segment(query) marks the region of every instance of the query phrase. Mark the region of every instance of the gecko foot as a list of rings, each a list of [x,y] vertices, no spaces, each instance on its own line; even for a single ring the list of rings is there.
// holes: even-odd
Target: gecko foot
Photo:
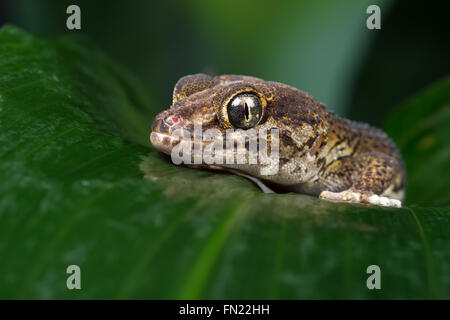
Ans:
[[[364,202],[366,202],[370,204],[385,206],[390,207],[394,207],[401,208],[402,204],[400,200],[388,198],[389,197],[380,196],[376,195],[372,195],[368,197],[367,197]]]
[[[390,207],[394,207],[401,208],[401,201],[381,196],[375,195],[374,194],[370,195],[363,194],[349,190],[344,190],[346,191],[338,192],[322,191],[319,196],[319,198],[327,200],[348,202],[355,203],[364,203],[383,206]]]

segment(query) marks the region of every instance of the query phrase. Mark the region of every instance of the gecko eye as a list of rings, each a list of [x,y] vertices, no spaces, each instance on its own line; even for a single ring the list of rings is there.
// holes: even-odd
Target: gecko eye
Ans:
[[[235,96],[229,103],[227,107],[228,118],[230,122],[234,127],[244,129],[248,129],[253,127],[257,125],[261,118],[263,109],[259,98],[255,94],[249,93],[242,93]]]

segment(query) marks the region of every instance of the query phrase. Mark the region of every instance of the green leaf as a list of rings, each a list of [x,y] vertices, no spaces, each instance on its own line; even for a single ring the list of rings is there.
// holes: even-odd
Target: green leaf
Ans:
[[[116,298],[250,299],[285,298],[449,298],[450,227],[450,207],[418,207],[410,197],[411,206],[400,209],[333,203],[298,194],[264,194],[248,181],[240,177],[175,166],[151,148],[148,138],[150,124],[157,110],[139,83],[87,41],[70,37],[53,40],[43,40],[8,25],[0,30],[0,298],[57,298],[61,299]],[[81,290],[68,290],[66,268],[73,263],[81,267]],[[373,263],[381,267],[381,290],[368,290],[366,268]],[[430,203],[449,203],[429,195]],[[444,172],[430,172],[440,182]],[[419,179],[410,171],[411,180]],[[402,145],[409,145],[406,136]]]

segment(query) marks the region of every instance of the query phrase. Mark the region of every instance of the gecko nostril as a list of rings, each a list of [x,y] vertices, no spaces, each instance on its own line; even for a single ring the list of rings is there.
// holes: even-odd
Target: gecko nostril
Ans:
[[[181,121],[180,120],[177,116],[176,116],[172,115],[165,118],[164,122],[166,122],[166,124],[171,125],[175,124]]]

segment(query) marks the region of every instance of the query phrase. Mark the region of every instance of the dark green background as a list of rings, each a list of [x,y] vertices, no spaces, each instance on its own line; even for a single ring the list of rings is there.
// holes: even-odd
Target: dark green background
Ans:
[[[3,21],[14,24],[39,35],[52,36],[70,33],[65,27],[66,15],[65,10],[69,4],[78,4],[82,11],[82,34],[86,35],[140,78],[162,109],[169,105],[173,86],[178,78],[187,74],[202,72],[217,74],[247,74],[292,85],[308,92],[340,114],[381,126],[387,112],[406,98],[424,87],[450,73],[450,50],[448,38],[448,17],[442,1],[387,1],[351,0],[342,2],[321,0],[285,1],[278,2],[266,0],[258,1],[148,1],[144,0],[118,1],[17,0],[3,3]],[[369,4],[377,4],[381,8],[382,30],[369,30],[364,26],[368,15],[364,12]]]

